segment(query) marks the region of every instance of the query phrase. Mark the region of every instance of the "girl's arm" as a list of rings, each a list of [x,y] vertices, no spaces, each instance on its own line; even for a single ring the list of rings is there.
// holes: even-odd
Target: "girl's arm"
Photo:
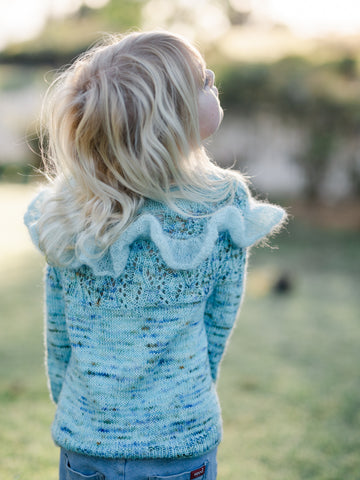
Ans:
[[[62,287],[59,278],[59,276],[55,268],[47,265],[46,269],[45,284],[46,327],[45,333],[46,353],[46,363],[50,390],[53,401],[57,403],[59,398],[71,352],[71,348],[66,327],[65,312]]]
[[[218,277],[213,291],[206,304],[204,317],[208,343],[208,353],[212,379],[216,382],[218,375],[218,369],[226,347],[227,342],[232,331],[241,302],[243,296],[245,275],[246,271],[246,249],[233,246],[228,244],[224,257],[221,261]]]

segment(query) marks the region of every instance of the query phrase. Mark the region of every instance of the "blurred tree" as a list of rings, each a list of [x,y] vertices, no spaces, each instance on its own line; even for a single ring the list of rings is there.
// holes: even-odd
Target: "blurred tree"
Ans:
[[[327,165],[332,151],[335,139],[334,132],[327,129],[325,124],[324,126],[316,128],[312,125],[309,137],[308,145],[297,159],[299,163],[305,172],[307,182],[305,195],[311,201],[317,199],[319,195],[319,190],[327,169]]]
[[[139,28],[142,8],[149,0],[110,0],[102,9],[94,9],[84,5],[74,13],[62,19],[49,19],[42,33],[37,37],[29,41],[9,45],[4,51],[0,52],[0,63],[7,64],[36,65],[48,65],[57,67],[69,62],[101,37],[104,32],[110,32],[115,33],[124,32],[132,28]]]
[[[220,87],[222,103],[226,110],[238,114],[248,116],[252,113],[269,110],[282,117],[297,123],[309,132],[308,141],[304,144],[302,152],[295,159],[303,170],[307,181],[306,194],[308,198],[315,199],[319,197],[323,180],[325,176],[338,139],[353,139],[360,136],[360,77],[357,71],[357,62],[345,56],[330,64],[318,64],[301,57],[288,57],[272,64],[264,63],[241,63],[228,65],[219,72],[218,78]],[[357,168],[354,161],[353,182],[353,190],[357,191],[358,181]]]
[[[107,30],[114,32],[124,32],[130,29],[139,28],[141,23],[142,10],[149,0],[110,0],[107,4],[98,11],[98,17],[100,22],[107,26]]]
[[[270,93],[271,85],[271,72],[267,65],[263,64],[250,64],[246,65],[230,65],[222,69],[218,77],[218,81],[221,93],[221,100],[223,107],[227,110],[235,110],[244,113],[248,113],[264,106],[271,98],[272,94]]]
[[[227,12],[231,25],[236,26],[242,25],[246,24],[249,20],[253,9],[253,4],[251,0],[226,0]]]
[[[357,154],[359,155],[353,157],[352,160],[352,165],[350,174],[352,179],[354,192],[355,196],[360,197],[360,154]]]
[[[357,59],[352,56],[344,56],[337,64],[337,68],[340,74],[350,79],[356,79],[357,75]]]

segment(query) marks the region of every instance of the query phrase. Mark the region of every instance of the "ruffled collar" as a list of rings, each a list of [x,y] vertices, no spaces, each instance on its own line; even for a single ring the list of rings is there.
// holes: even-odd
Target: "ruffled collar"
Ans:
[[[248,190],[244,185],[240,184],[237,190],[234,201],[217,209],[208,217],[199,219],[189,218],[183,218],[166,206],[152,201],[146,202],[136,218],[130,225],[108,249],[105,254],[99,257],[95,243],[90,243],[73,261],[70,268],[78,268],[82,265],[88,265],[96,275],[118,277],[125,268],[130,252],[132,244],[139,239],[147,239],[153,242],[158,249],[163,260],[170,268],[184,270],[195,268],[211,255],[221,232],[228,232],[235,246],[245,248],[250,246],[271,233],[284,219],[286,215],[282,208],[271,204],[259,202],[252,198]],[[39,245],[38,224],[41,214],[41,207],[47,196],[47,191],[43,190],[32,202],[25,215],[24,220],[35,246],[40,249]],[[180,221],[181,229],[177,228]]]

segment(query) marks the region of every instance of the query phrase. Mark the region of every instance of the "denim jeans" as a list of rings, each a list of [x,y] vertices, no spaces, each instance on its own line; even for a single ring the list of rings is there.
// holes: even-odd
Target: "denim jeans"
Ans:
[[[97,457],[92,457],[79,454],[62,449],[60,455],[60,475],[59,480],[169,480],[216,480],[217,472],[217,447],[204,455],[195,457],[155,459],[141,459],[135,460],[121,459],[109,459]]]

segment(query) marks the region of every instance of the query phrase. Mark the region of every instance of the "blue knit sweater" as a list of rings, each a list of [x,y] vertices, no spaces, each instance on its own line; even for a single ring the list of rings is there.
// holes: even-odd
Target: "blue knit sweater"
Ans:
[[[203,219],[185,218],[158,202],[147,200],[132,223],[100,259],[95,260],[91,252],[83,253],[68,268],[47,265],[45,281],[47,370],[52,398],[58,405],[51,433],[55,443],[69,450],[89,455],[113,458],[169,458],[201,455],[218,445],[222,436],[222,420],[216,386],[219,366],[241,302],[244,285],[247,247],[266,235],[284,218],[284,211],[277,206],[256,202],[240,183],[234,202],[211,207],[212,217]],[[46,196],[46,189],[34,199],[25,215],[25,221],[35,245],[39,247],[37,225]],[[211,211],[203,206],[183,200],[179,203],[197,213]]]

